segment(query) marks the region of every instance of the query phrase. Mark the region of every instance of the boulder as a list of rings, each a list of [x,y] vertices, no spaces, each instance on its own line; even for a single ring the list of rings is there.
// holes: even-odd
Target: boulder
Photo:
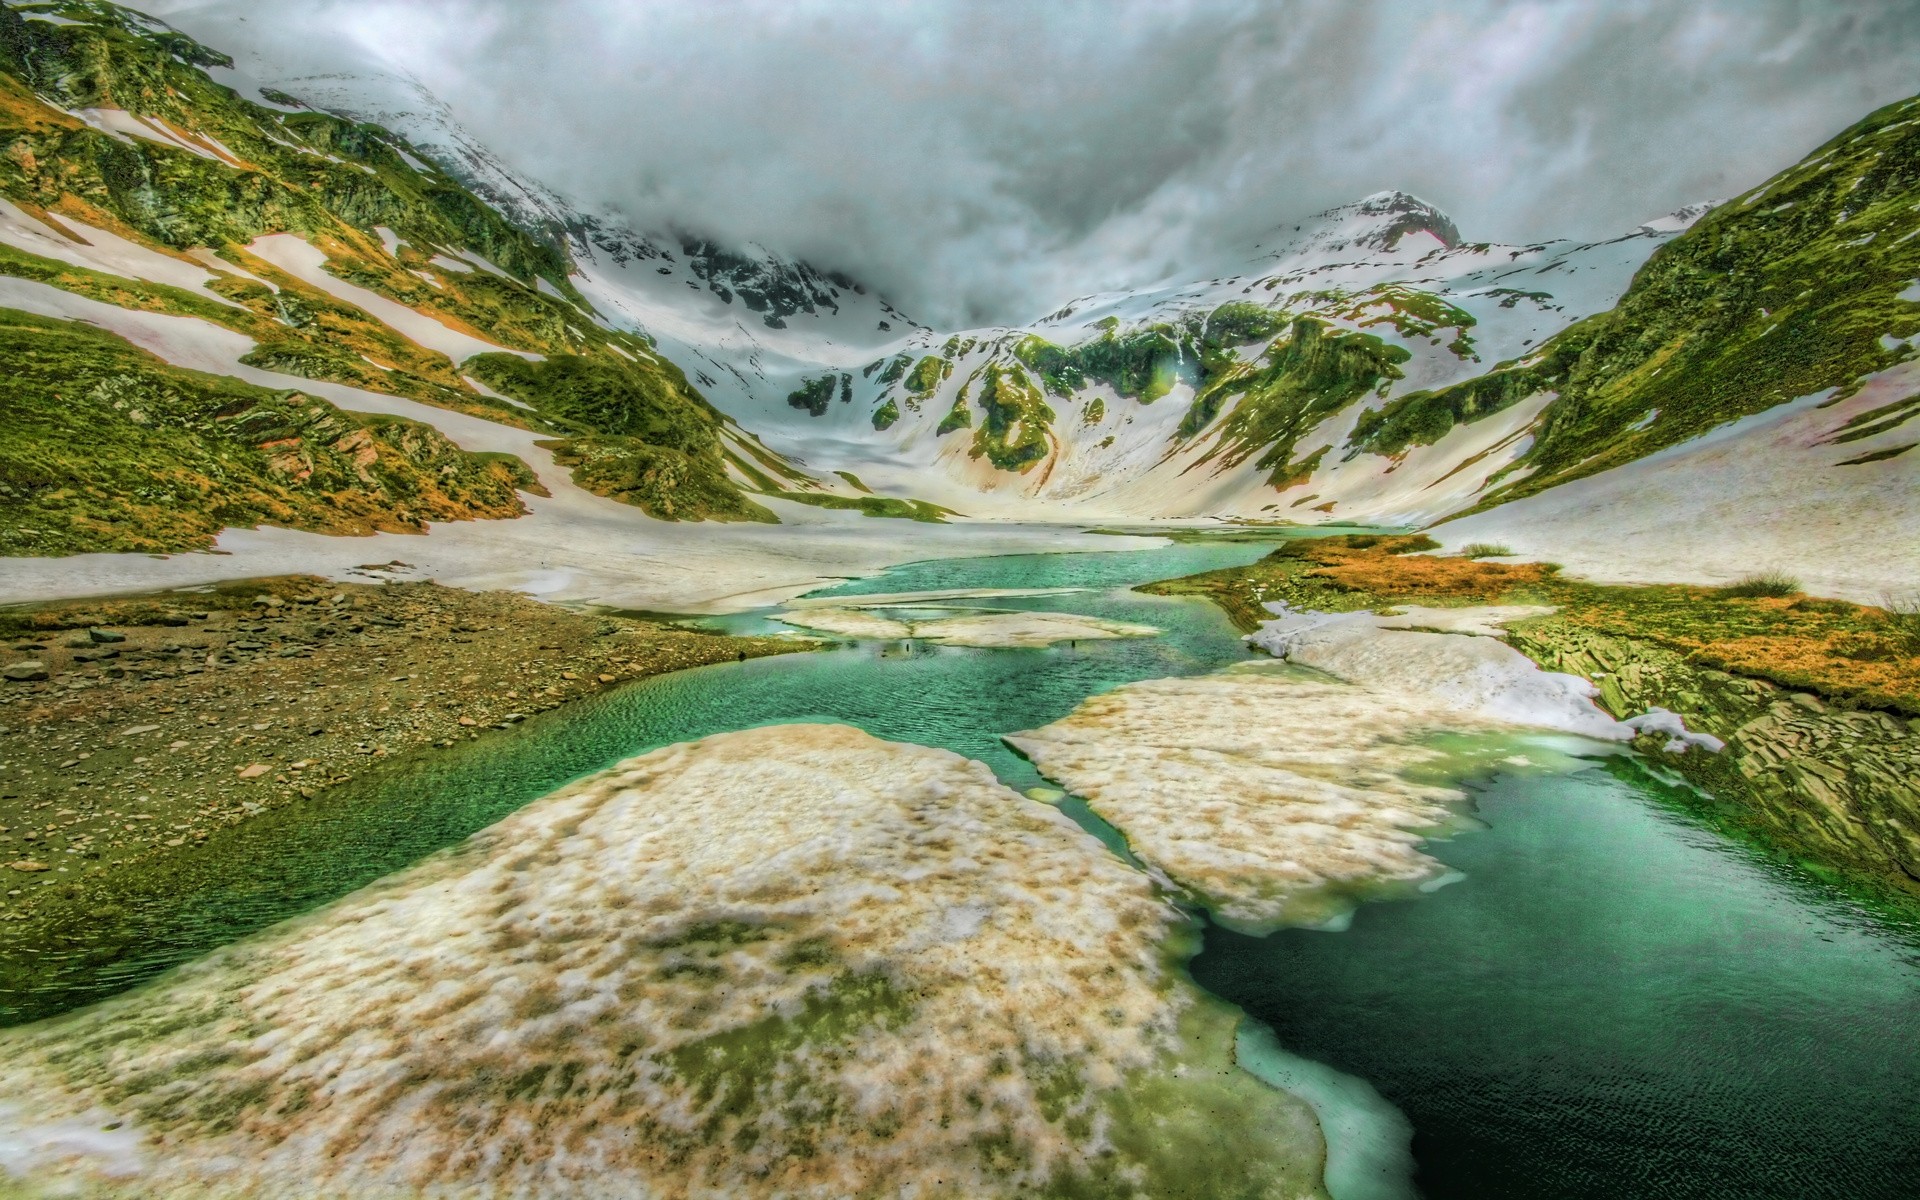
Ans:
[[[105,644],[122,643],[127,640],[126,635],[114,630],[95,627],[88,630],[88,637],[94,644]]]
[[[49,672],[43,663],[31,660],[9,664],[0,670],[5,679],[16,682],[26,682],[43,681],[49,679]]]

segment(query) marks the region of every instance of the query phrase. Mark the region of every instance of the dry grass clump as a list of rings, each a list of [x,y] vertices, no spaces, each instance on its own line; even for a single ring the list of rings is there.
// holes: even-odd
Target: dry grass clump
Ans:
[[[1520,586],[1542,583],[1553,572],[1551,565],[1534,563],[1514,564],[1488,563],[1469,558],[1441,557],[1415,552],[1438,549],[1438,544],[1423,536],[1403,537],[1362,536],[1318,539],[1291,544],[1289,553],[1316,564],[1307,574],[1343,589],[1383,597],[1430,600],[1435,598],[1493,600]]]
[[[1730,598],[1784,598],[1802,594],[1802,588],[1798,580],[1792,576],[1776,570],[1768,570],[1747,575],[1717,590],[1720,595]]]
[[[1889,640],[1899,649],[1910,655],[1920,655],[1920,592],[1899,597],[1888,597],[1883,604],[1885,615],[1884,620]]]
[[[1460,557],[1471,559],[1495,557],[1510,557],[1515,553],[1510,546],[1501,543],[1475,542],[1463,546],[1459,552]]]

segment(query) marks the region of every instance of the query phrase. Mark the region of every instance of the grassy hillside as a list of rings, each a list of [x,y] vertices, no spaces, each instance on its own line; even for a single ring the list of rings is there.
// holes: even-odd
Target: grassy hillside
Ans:
[[[222,527],[270,524],[336,534],[423,531],[426,521],[516,517],[524,511],[515,489],[538,490],[531,472],[517,458],[462,452],[434,429],[413,422],[346,413],[317,398],[174,368],[110,334],[84,326],[0,309],[0,357],[8,366],[0,410],[0,555],[53,555],[95,550],[166,552],[208,548]]]
[[[1454,424],[1492,413],[1540,391],[1557,392],[1520,464],[1531,471],[1491,491],[1483,507],[1618,466],[1787,400],[1831,390],[1844,394],[1864,376],[1913,354],[1908,340],[1920,331],[1920,305],[1912,298],[1920,272],[1920,98],[1889,104],[1764,185],[1712,211],[1648,260],[1616,308],[1573,325],[1527,358],[1455,387],[1409,394],[1361,418],[1353,443],[1385,455],[1439,440]],[[1920,416],[1920,399],[1908,398],[1856,419],[1848,437],[1871,436]]]
[[[0,245],[0,273],[36,280],[116,305],[195,317],[249,336],[258,346],[244,361],[279,372],[397,395],[556,435],[581,484],[669,519],[768,517],[726,474],[717,438],[723,420],[646,338],[607,328],[573,288],[565,252],[525,234],[387,130],[312,111],[282,112],[250,101],[210,79],[202,67],[230,64],[222,54],[128,10],[91,0],[0,8],[0,193],[61,238],[72,235],[44,214],[60,214],[178,257],[209,250],[233,268],[211,286],[227,299],[108,275]],[[325,252],[327,273],[490,342],[546,357],[552,369],[513,376],[501,390],[526,406],[518,409],[472,386],[467,377],[500,377],[511,370],[482,361],[459,363],[413,342],[357,307],[278,269],[246,250],[257,237],[282,233],[298,235]],[[85,120],[88,110],[122,110],[143,120],[153,137],[103,133]],[[80,536],[71,549],[109,548]]]

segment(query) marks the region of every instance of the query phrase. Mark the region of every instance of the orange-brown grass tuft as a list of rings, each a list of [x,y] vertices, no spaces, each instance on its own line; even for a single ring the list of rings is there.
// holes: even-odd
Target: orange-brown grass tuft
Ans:
[[[1344,589],[1384,597],[1415,599],[1448,598],[1494,600],[1518,587],[1539,584],[1552,574],[1551,566],[1535,563],[1505,564],[1417,553],[1438,548],[1433,540],[1422,535],[1400,536],[1360,535],[1298,541],[1287,546],[1287,554],[1317,564],[1306,574]]]

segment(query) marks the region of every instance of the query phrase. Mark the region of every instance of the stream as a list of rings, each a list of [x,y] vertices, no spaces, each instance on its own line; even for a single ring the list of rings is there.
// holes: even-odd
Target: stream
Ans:
[[[1898,1198],[1920,1191],[1920,936],[1860,910],[1839,894],[1725,841],[1687,817],[1673,790],[1620,751],[1542,735],[1537,742],[1563,769],[1488,773],[1467,782],[1482,828],[1431,847],[1462,879],[1414,899],[1363,905],[1341,931],[1294,929],[1254,938],[1207,924],[1194,979],[1251,1016],[1240,1042],[1243,1066],[1308,1094],[1330,1132],[1334,1200],[1603,1197]],[[1270,544],[1181,544],[1146,551],[993,557],[910,564],[815,596],[996,588],[1078,588],[1072,593],[973,601],[984,608],[1057,610],[1160,627],[1163,636],[1015,650],[867,642],[684,672],[618,687],[446,753],[398,765],[214,836],[189,880],[140,885],[41,952],[28,990],[0,995],[0,1023],[13,1024],[88,1004],[280,920],[326,903],[473,833],[571,780],[643,751],[725,730],[796,721],[845,721],[886,739],[940,746],[983,762],[1016,791],[1047,783],[999,737],[1060,719],[1088,696],[1134,680],[1210,672],[1251,657],[1232,625],[1208,602],[1134,594],[1132,584],[1254,561]],[[707,620],[711,627],[762,634],[786,629],[761,612]],[[1119,851],[1120,838],[1071,797],[1062,807]]]

